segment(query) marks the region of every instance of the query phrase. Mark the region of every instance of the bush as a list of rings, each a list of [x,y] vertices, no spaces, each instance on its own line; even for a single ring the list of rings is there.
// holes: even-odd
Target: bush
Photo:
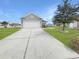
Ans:
[[[71,40],[71,46],[76,49],[78,50],[79,48],[79,36],[77,36]]]
[[[46,28],[46,26],[44,25],[42,25],[42,28]]]

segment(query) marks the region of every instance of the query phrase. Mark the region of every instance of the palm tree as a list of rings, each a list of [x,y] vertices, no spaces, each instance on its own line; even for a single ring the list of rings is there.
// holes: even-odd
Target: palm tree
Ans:
[[[4,21],[0,24],[3,24],[1,25],[5,27],[3,28],[7,28],[8,22]]]

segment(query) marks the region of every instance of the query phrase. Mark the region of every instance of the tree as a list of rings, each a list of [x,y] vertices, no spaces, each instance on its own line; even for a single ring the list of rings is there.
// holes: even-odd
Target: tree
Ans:
[[[63,32],[66,26],[66,24],[69,24],[75,20],[77,20],[75,16],[77,13],[79,9],[79,6],[72,5],[69,1],[70,0],[63,0],[63,4],[62,5],[58,5],[57,12],[54,18],[55,18],[54,22],[57,22],[62,23],[63,27],[62,31],[63,29]]]
[[[4,21],[0,24],[3,24],[1,25],[5,27],[3,28],[7,28],[8,22]]]

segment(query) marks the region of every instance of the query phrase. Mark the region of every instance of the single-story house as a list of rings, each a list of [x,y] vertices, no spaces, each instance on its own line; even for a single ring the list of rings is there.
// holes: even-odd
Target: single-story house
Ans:
[[[9,23],[9,25],[7,26],[12,27],[21,27],[21,24],[17,23]]]
[[[12,23],[8,22],[7,26],[8,28],[15,27],[21,27],[21,24],[17,23]],[[1,28],[5,27],[1,24],[3,22],[0,22],[0,28]]]
[[[74,28],[79,29],[79,15],[76,16],[77,20],[78,21],[75,21],[71,23],[70,23],[69,27],[72,28]]]
[[[46,21],[41,18],[33,13],[30,13],[26,16],[21,18],[21,24],[22,28],[27,28],[25,29],[30,28],[36,28],[45,27]]]

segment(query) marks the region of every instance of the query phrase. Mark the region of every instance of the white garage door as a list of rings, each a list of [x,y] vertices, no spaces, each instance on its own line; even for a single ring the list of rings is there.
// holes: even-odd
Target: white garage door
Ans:
[[[40,28],[41,28],[41,26],[40,21],[32,20],[28,20],[30,21],[23,21],[23,28],[29,29]]]

